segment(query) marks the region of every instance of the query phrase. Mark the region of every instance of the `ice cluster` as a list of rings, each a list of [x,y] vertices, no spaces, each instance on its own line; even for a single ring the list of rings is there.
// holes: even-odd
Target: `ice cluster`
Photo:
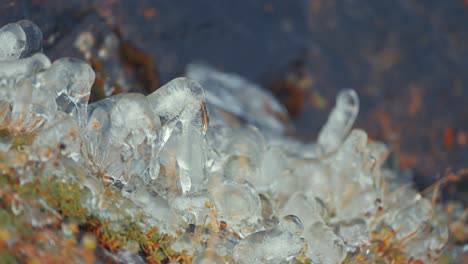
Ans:
[[[122,211],[141,211],[164,232],[178,235],[173,250],[185,250],[194,256],[194,263],[291,263],[297,258],[308,256],[314,263],[341,263],[347,255],[372,260],[378,259],[378,254],[387,254],[386,248],[398,243],[401,251],[412,259],[430,263],[435,261],[446,243],[448,235],[447,227],[434,221],[432,203],[406,184],[400,183],[394,172],[381,168],[388,152],[384,144],[369,140],[364,130],[352,129],[359,107],[358,95],[352,90],[344,90],[339,93],[334,107],[316,142],[305,144],[285,136],[286,127],[276,116],[287,113],[272,96],[240,77],[222,73],[200,64],[189,65],[188,74],[191,78],[176,78],[149,95],[125,93],[87,105],[95,74],[87,63],[71,58],[62,58],[52,63],[41,51],[42,32],[32,22],[23,20],[0,28],[0,130],[8,132],[1,137],[0,150],[6,152],[11,149],[18,135],[32,135],[32,144],[25,146],[30,154],[29,159],[45,162],[59,155],[79,164],[86,169],[86,175],[78,180],[94,194],[84,205],[96,214],[117,220]],[[106,203],[104,186],[99,185],[98,177],[102,177],[129,200],[117,205]],[[199,226],[210,226],[211,233],[197,232]],[[19,180],[26,182],[34,180],[25,176]]]

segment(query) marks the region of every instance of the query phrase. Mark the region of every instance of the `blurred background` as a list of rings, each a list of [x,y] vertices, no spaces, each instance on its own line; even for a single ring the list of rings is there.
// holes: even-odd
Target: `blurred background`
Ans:
[[[77,57],[88,61],[98,74],[91,100],[97,100],[107,95],[101,88],[112,86],[111,94],[129,90],[149,93],[175,77],[184,75],[185,66],[192,61],[205,62],[223,71],[235,73],[263,86],[277,96],[289,111],[290,135],[304,141],[315,140],[320,128],[324,123],[339,89],[350,88],[357,90],[361,101],[361,110],[355,127],[363,128],[372,139],[386,142],[392,149],[388,165],[411,176],[421,190],[445,175],[468,167],[468,0],[361,0],[312,0],[292,1],[272,0],[218,1],[106,0],[83,1],[73,0],[2,0],[0,4],[0,25],[23,19],[32,20],[43,30],[43,50],[52,60],[65,56]],[[444,197],[468,202],[468,181],[466,177],[444,187]]]

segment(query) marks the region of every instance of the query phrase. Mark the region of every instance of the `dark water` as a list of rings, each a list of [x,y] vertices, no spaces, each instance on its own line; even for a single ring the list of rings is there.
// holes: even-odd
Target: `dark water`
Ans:
[[[160,82],[164,83],[177,76],[182,75],[186,64],[192,60],[204,61],[224,70],[237,73],[263,85],[280,89],[278,93],[285,95],[282,83],[291,74],[301,76],[311,81],[306,91],[300,91],[295,107],[293,121],[297,129],[296,136],[304,140],[314,139],[330,108],[338,90],[347,87],[355,88],[361,96],[362,109],[357,126],[365,129],[373,139],[385,141],[394,147],[393,163],[403,168],[412,170],[416,181],[421,188],[434,182],[437,176],[443,176],[448,167],[457,170],[468,166],[468,143],[462,140],[468,136],[468,3],[462,0],[441,1],[433,0],[372,0],[250,1],[209,0],[195,1],[68,1],[50,0],[38,1],[3,1],[0,5],[2,24],[24,18],[32,19],[43,29],[45,38],[55,35],[55,41],[45,46],[46,53],[52,57],[80,55],[66,41],[68,35],[91,26],[97,33],[112,30],[119,31],[123,41],[131,43],[155,62]],[[467,179],[458,184],[445,187],[448,194],[456,193],[465,200]],[[313,95],[318,96],[325,104],[313,103]],[[299,74],[296,65],[302,65]],[[91,13],[96,17],[89,19]]]

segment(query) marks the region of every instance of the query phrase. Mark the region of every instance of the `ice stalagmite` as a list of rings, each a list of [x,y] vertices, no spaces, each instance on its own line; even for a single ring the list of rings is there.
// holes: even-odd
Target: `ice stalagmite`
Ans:
[[[155,113],[165,121],[164,133],[161,136],[163,140],[169,140],[175,137],[179,138],[177,143],[173,146],[176,153],[176,159],[178,170],[178,181],[183,193],[186,193],[192,189],[199,189],[204,184],[205,180],[204,172],[206,157],[205,141],[204,136],[208,127],[208,120],[205,105],[205,96],[203,90],[199,84],[189,79],[183,78],[178,78],[165,85],[147,97],[148,100]],[[165,148],[165,142],[162,142],[161,148]]]

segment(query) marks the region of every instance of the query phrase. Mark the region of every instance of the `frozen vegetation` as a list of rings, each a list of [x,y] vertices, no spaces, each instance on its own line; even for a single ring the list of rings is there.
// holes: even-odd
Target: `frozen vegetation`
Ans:
[[[321,130],[317,142],[304,144],[286,136],[287,129],[278,116],[287,115],[283,107],[270,95],[257,86],[237,76],[222,73],[201,64],[190,64],[187,74],[190,78],[176,78],[149,95],[126,93],[88,104],[91,88],[95,78],[93,70],[84,62],[70,58],[63,58],[51,63],[41,51],[42,32],[30,21],[21,21],[4,26],[0,31],[0,114],[2,174],[10,173],[12,168],[20,185],[25,185],[47,175],[55,175],[61,183],[75,183],[88,194],[79,203],[90,215],[105,219],[115,227],[128,218],[141,224],[143,231],[157,225],[159,232],[175,237],[170,246],[172,250],[192,256],[194,263],[292,263],[296,261],[328,264],[339,263],[375,263],[379,261],[398,263],[431,263],[436,261],[448,239],[448,227],[435,218],[433,203],[419,194],[406,182],[400,182],[397,174],[382,167],[388,153],[385,144],[368,140],[365,131],[352,128],[359,109],[358,94],[353,90],[341,91],[326,123]],[[49,224],[43,212],[20,202],[23,194],[17,193],[12,204],[14,213],[24,216],[29,224],[40,227]],[[123,248],[115,257],[123,261],[144,262],[144,258]],[[121,200],[108,200],[109,190],[121,193]],[[16,242],[13,235],[7,246],[13,251]],[[8,226],[9,233],[16,233],[14,226]],[[27,138],[27,143],[19,144],[19,138]],[[58,242],[46,242],[54,245],[60,247]],[[145,220],[136,219],[142,214]]]

